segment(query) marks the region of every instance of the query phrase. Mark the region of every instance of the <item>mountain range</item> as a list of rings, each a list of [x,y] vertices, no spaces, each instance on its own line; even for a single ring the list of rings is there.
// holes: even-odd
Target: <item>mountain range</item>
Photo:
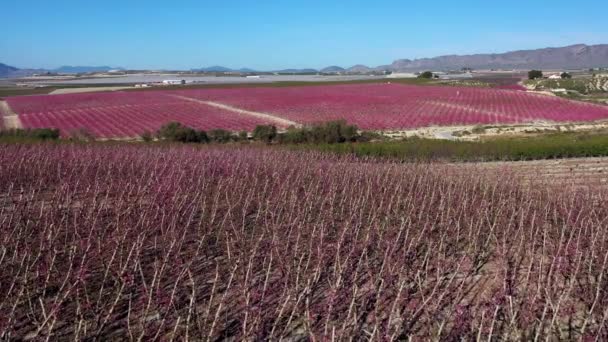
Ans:
[[[321,69],[289,69],[274,71],[281,73],[304,74],[321,72],[322,73],[365,73],[386,70],[395,72],[404,71],[411,72],[429,70],[435,71],[458,70],[463,68],[482,69],[581,69],[599,67],[608,67],[608,44],[594,45],[579,44],[564,47],[539,49],[535,50],[522,50],[503,53],[463,55],[448,55],[431,58],[411,59],[398,59],[391,64],[372,68],[364,65],[356,65],[347,69],[337,66],[332,66]],[[13,77],[20,77],[38,73],[50,72],[55,73],[70,74],[96,72],[106,72],[112,70],[123,70],[119,68],[114,68],[106,66],[64,66],[53,70],[31,69],[20,69],[0,63],[0,78]],[[220,65],[191,70],[199,72],[235,72],[252,73],[257,71],[248,68],[231,69]]]
[[[461,70],[462,68],[483,69],[519,69],[524,70],[537,68],[542,69],[582,69],[600,67],[608,67],[608,44],[593,45],[578,44],[564,47],[529,50],[522,50],[503,53],[465,55],[448,55],[431,58],[411,59],[398,59],[391,64],[374,67],[370,67],[359,64],[346,69],[339,66],[331,66],[320,69],[289,69],[274,71],[282,73],[366,73],[386,70],[395,72],[404,71],[410,72],[431,70],[436,71]],[[251,69],[233,69],[217,66],[207,68],[195,69],[196,71],[213,72],[255,72]]]
[[[608,44],[596,45],[592,46],[581,44],[557,48],[548,48],[533,50],[523,50],[496,54],[450,55],[412,60],[406,59],[397,60],[387,67],[394,71],[450,70],[458,70],[462,68],[489,69],[579,69],[608,66]]]

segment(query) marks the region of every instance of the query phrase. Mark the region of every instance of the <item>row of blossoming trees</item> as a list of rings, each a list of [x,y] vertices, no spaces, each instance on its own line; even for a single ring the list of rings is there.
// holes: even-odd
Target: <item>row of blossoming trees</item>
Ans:
[[[541,187],[523,187],[504,169],[497,175],[432,164],[404,164],[256,148],[225,149],[188,146],[61,145],[4,145],[0,160],[0,339],[115,339],[268,340],[309,338],[318,340],[373,339],[552,339],[607,338],[608,201],[606,192],[546,191]]]
[[[32,96],[7,98],[11,108],[16,112],[25,128],[58,128],[67,137],[70,132],[85,129],[96,137],[109,138],[137,137],[147,131],[154,132],[167,123],[176,121],[200,130],[222,129],[233,131],[251,131],[258,125],[274,124],[286,129],[286,122],[305,124],[341,120],[365,130],[398,130],[432,126],[492,124],[513,124],[543,120],[559,122],[600,120],[608,118],[608,107],[575,102],[549,96],[533,95],[520,91],[467,87],[435,86],[416,86],[397,84],[353,84],[345,85],[211,89],[192,89],[176,91],[152,91]]]

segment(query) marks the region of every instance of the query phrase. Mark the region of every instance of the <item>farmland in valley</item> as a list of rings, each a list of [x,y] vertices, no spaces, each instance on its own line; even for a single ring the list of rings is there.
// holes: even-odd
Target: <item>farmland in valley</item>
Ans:
[[[182,146],[43,144],[0,146],[0,196],[0,337],[4,339],[124,340],[135,336],[142,340],[277,340],[281,339],[364,340],[371,335],[391,341],[406,336],[421,340],[528,339],[562,339],[607,338],[606,322],[608,255],[606,224],[608,220],[608,195],[605,189],[590,188],[582,192],[563,186],[553,190],[521,184],[512,164],[495,164],[491,166],[402,163],[265,149]]]
[[[552,121],[556,122],[600,120],[608,118],[608,107],[582,103],[517,91],[468,87],[419,86],[398,84],[352,84],[338,85],[270,88],[186,89],[182,90],[77,94],[17,97],[8,98],[7,102],[18,115],[25,128],[60,128],[65,136],[74,130],[85,129],[99,137],[111,138],[122,137],[134,137],[146,131],[153,131],[169,121],[179,121],[194,128],[207,129],[250,130],[258,124],[274,124],[283,129],[290,123],[305,124],[341,119],[366,130],[396,130],[432,126],[519,123],[538,121]]]

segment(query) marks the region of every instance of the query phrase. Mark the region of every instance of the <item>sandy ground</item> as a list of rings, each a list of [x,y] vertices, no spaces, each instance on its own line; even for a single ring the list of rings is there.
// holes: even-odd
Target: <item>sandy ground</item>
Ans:
[[[252,116],[257,117],[263,119],[272,121],[283,126],[290,126],[292,125],[297,127],[301,126],[301,125],[293,121],[272,115],[267,113],[257,112],[245,110],[235,107],[230,106],[220,103],[209,101],[205,101],[177,95],[170,95],[173,97],[188,101],[206,105],[218,108],[240,114]]]
[[[8,103],[4,101],[0,101],[0,113],[2,116],[4,128],[11,129],[17,129],[22,128],[21,122],[17,114],[13,112]]]
[[[581,132],[608,129],[608,120],[584,122],[560,122],[540,121],[523,124],[507,125],[485,125],[441,126],[425,127],[410,130],[392,131],[381,132],[388,137],[398,139],[398,138],[415,137],[434,139],[469,141],[477,141],[489,138],[505,136],[524,136],[533,134],[544,133],[571,132]],[[474,133],[473,130],[484,132]]]
[[[64,88],[55,90],[49,94],[52,94],[50,95],[67,94],[82,93],[97,92],[112,91],[116,91],[135,88],[130,86],[128,87],[97,87],[75,88]]]

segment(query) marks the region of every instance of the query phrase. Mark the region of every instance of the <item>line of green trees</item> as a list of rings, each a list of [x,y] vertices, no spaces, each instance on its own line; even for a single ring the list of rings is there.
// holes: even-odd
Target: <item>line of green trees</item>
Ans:
[[[351,142],[361,142],[368,141],[378,136],[369,132],[360,132],[356,125],[348,125],[345,120],[340,120],[300,127],[290,126],[285,132],[279,132],[274,125],[258,125],[251,134],[244,131],[236,133],[220,129],[205,131],[188,127],[178,122],[172,122],[165,125],[158,130],[156,134],[146,133],[141,136],[144,141],[156,140],[189,143],[223,143],[253,140],[269,144],[273,143],[286,144],[317,144],[321,143],[332,144]]]

